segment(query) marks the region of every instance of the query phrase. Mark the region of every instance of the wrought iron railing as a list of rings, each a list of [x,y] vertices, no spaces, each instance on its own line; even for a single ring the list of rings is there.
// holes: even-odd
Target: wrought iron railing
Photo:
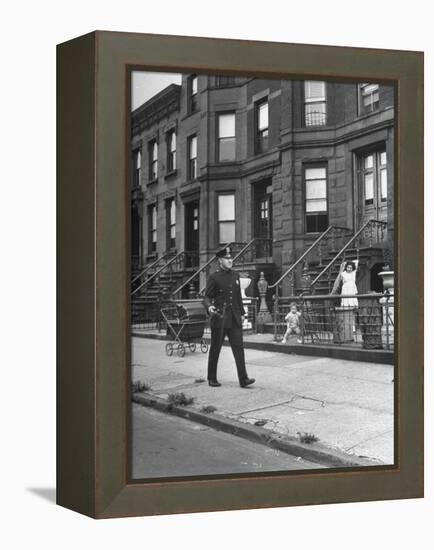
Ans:
[[[268,238],[254,238],[247,243],[233,258],[233,264],[244,266],[246,264],[253,263],[259,259],[270,258],[272,255],[272,239]]]
[[[394,350],[394,326],[395,306],[393,295],[387,293],[372,293],[360,295],[303,295],[276,297],[274,301],[274,340],[300,344],[319,345],[355,346],[367,349]],[[293,327],[289,332],[286,317],[291,308],[299,319],[298,323],[290,323]],[[355,305],[350,306],[344,305],[349,298]]]
[[[323,111],[311,111],[305,113],[305,123],[306,127],[315,126],[322,126],[326,125],[326,113]]]
[[[141,291],[143,294],[143,290],[151,285],[158,287],[159,291],[163,293],[169,290],[171,286],[175,283],[177,278],[188,269],[191,269],[199,263],[199,251],[182,251],[177,254],[164,265],[158,269],[149,277],[134,289],[131,294],[133,296],[137,294]],[[164,282],[160,281],[164,277]]]
[[[336,251],[339,241],[342,245],[342,240],[347,237],[350,230],[347,228],[330,225],[309,247],[281,276],[276,282],[268,287],[270,289],[275,289],[275,293],[279,294],[280,290],[279,287],[285,279],[289,280],[290,294],[294,294],[295,288],[295,276],[297,268],[303,266],[307,269],[309,258],[315,260],[319,266],[323,266],[323,261],[324,253],[329,250]]]
[[[334,282],[332,269],[339,260],[345,261],[347,251],[350,249],[356,249],[356,255],[358,258],[360,248],[363,243],[366,243],[366,246],[371,247],[375,244],[378,244],[384,242],[387,230],[387,223],[380,220],[370,219],[356,232],[327,264],[313,280],[310,284],[310,291],[313,292],[317,283],[326,275],[327,277],[328,290],[331,291]]]
[[[176,254],[173,252],[166,252],[161,256],[154,261],[146,265],[136,276],[132,278],[131,283],[133,288],[138,285],[137,281],[143,282],[143,278],[146,281],[147,276],[151,275],[152,270],[157,269],[162,262],[166,262],[168,258],[172,257]]]

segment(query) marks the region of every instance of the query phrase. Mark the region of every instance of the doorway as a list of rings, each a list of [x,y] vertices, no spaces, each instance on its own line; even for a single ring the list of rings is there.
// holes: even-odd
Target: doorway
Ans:
[[[360,154],[357,158],[357,171],[358,175],[357,188],[358,214],[357,227],[359,228],[370,219],[387,222],[388,185],[387,164],[387,157],[385,148]]]
[[[273,234],[272,221],[272,185],[270,180],[268,180],[254,185],[253,192],[253,238],[258,239],[265,239],[256,243],[256,258],[264,258],[272,256],[272,238]]]
[[[194,200],[185,204],[185,251],[187,252],[186,259],[186,267],[197,267],[199,264],[199,200]]]

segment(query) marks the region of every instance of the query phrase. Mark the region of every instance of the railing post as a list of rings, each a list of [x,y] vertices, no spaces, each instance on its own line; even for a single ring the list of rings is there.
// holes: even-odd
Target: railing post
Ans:
[[[386,296],[385,308],[386,324],[386,349],[389,350],[390,348],[390,344],[389,325],[389,300],[390,296],[388,293]]]
[[[301,311],[302,327],[302,331],[301,329],[302,335],[302,344],[306,343],[305,342],[305,323],[306,319],[305,314],[305,300],[302,295],[301,302]]]
[[[277,284],[274,297],[274,310],[273,314],[274,320],[274,341],[276,342],[278,341],[277,334],[278,319],[279,299],[279,287]]]

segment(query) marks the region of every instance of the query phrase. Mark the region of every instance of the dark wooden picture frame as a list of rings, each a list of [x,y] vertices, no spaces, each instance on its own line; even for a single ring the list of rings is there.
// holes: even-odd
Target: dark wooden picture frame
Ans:
[[[58,238],[57,503],[95,518],[362,501],[423,497],[423,53],[415,52],[167,36],[96,31],[58,46]],[[395,424],[397,463],[392,467],[350,470],[221,477],[217,479],[192,479],[138,483],[128,480],[129,429],[127,420],[130,405],[129,380],[129,230],[127,168],[129,153],[128,78],[133,67],[146,69],[256,75],[262,77],[301,78],[318,77],[395,83],[396,101],[395,216],[397,220],[395,247],[397,273],[395,294],[399,317],[395,330],[396,348]]]

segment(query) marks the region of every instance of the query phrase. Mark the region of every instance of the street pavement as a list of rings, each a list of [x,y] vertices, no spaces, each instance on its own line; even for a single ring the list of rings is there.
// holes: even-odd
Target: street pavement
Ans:
[[[133,479],[141,479],[161,477],[177,477],[197,475],[211,475],[254,472],[302,470],[320,469],[319,465],[285,453],[197,423],[133,403],[132,418],[133,449],[132,474]]]
[[[229,347],[222,347],[218,369],[218,378],[223,386],[219,388],[210,388],[206,382],[208,354],[187,351],[185,357],[165,356],[165,341],[132,337],[132,381],[143,381],[151,387],[150,394],[166,399],[170,393],[183,392],[188,397],[194,397],[192,409],[199,410],[204,406],[211,405],[216,407],[216,414],[252,425],[258,422],[265,428],[284,436],[297,438],[299,433],[314,434],[322,446],[356,457],[366,457],[378,464],[394,464],[394,377],[393,366],[389,365],[305,356],[248,349],[245,353],[248,375],[256,379],[256,384],[245,389],[239,388],[233,356]]]

